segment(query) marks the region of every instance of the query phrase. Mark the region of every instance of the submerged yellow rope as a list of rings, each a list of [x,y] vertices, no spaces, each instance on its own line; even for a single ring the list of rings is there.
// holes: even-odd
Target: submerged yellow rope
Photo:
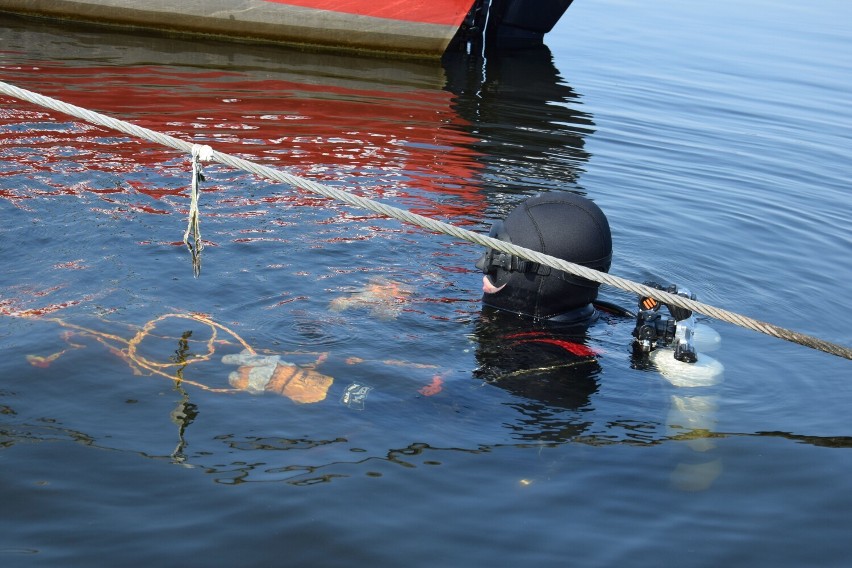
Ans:
[[[215,352],[215,344],[218,339],[218,330],[228,334],[246,351],[251,354],[256,354],[255,350],[241,337],[234,331],[204,315],[198,314],[168,313],[151,320],[141,327],[132,338],[126,339],[121,336],[92,329],[65,321],[59,318],[50,318],[44,321],[52,321],[64,328],[76,331],[93,338],[105,346],[112,352],[126,361],[136,373],[141,374],[140,368],[152,375],[158,375],[173,381],[177,384],[187,384],[212,392],[239,392],[239,389],[211,387],[202,383],[184,378],[181,371],[190,364],[211,360]],[[209,327],[211,331],[210,337],[205,343],[207,352],[182,361],[170,362],[155,362],[141,355],[138,350],[139,346],[146,337],[150,336],[160,322],[170,319],[184,319],[198,322]],[[67,350],[45,357],[30,357],[30,361],[53,361]]]

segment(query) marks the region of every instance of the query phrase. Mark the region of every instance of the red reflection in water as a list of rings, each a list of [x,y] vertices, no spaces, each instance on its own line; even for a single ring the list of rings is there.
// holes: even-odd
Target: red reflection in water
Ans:
[[[0,315],[19,317],[37,317],[51,314],[63,309],[93,300],[94,295],[89,294],[72,300],[58,301],[42,304],[43,298],[49,296],[62,289],[62,286],[56,286],[45,289],[39,289],[28,286],[21,286],[7,291],[13,293],[18,291],[18,297],[0,297]],[[34,302],[41,304],[34,307],[30,307]]]
[[[146,65],[73,67],[48,63],[12,72],[9,82],[59,99],[185,139],[209,144],[221,152],[233,153],[319,181],[340,180],[371,197],[398,197],[419,213],[446,218],[474,218],[483,208],[483,197],[472,183],[479,166],[465,130],[469,125],[451,109],[451,94],[438,88],[426,89],[338,84],[307,73],[304,81],[257,77],[242,72],[163,67]],[[181,175],[189,170],[188,159],[171,150],[67,118],[58,113],[42,111],[15,99],[0,98],[0,154],[5,162],[0,178],[24,175],[37,182],[28,187],[0,185],[0,197],[16,201],[42,195],[114,194],[141,195],[158,201],[186,193],[185,183],[163,188],[161,174]],[[69,182],[67,173],[101,172],[115,175],[114,183],[105,187],[103,181]],[[136,210],[157,213],[171,212],[143,200],[129,205]],[[266,203],[291,202],[293,196],[279,195],[263,198]],[[137,179],[144,172],[156,173],[154,181]],[[300,205],[315,204],[300,197]],[[229,189],[213,185],[205,190]],[[248,206],[258,198],[245,198]]]

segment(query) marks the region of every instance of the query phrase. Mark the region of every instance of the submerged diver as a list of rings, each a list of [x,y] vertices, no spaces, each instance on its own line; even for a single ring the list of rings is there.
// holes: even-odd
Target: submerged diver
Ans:
[[[692,342],[694,320],[690,311],[667,305],[668,315],[659,310],[663,305],[648,297],[639,298],[637,314],[611,303],[598,300],[598,283],[489,248],[475,264],[483,273],[483,313],[477,333],[489,343],[496,338],[507,338],[512,340],[501,347],[480,349],[480,368],[503,379],[595,361],[595,351],[583,344],[585,332],[600,316],[601,311],[618,316],[635,318],[633,350],[633,364],[638,367],[646,367],[649,353],[659,346],[674,345],[674,359],[686,363],[695,363],[696,355]],[[587,198],[569,192],[551,192],[528,198],[511,211],[505,219],[494,222],[490,232],[491,237],[599,271],[608,273],[612,258],[612,240],[610,226],[602,210]],[[669,286],[666,291],[695,299],[688,291]],[[540,354],[528,353],[532,345],[540,348]],[[664,289],[658,284],[648,282],[649,286]],[[537,357],[549,362],[535,364]],[[516,351],[517,347],[523,347],[523,354]]]
[[[596,351],[584,343],[586,329],[600,317],[599,308],[621,315],[629,314],[616,306],[596,302],[599,284],[489,248],[475,264],[483,273],[483,309],[476,326],[478,369],[473,373],[476,377],[526,398],[565,408],[577,408],[585,405],[598,387],[596,377],[600,370]],[[512,210],[504,220],[495,221],[489,234],[493,238],[605,272],[610,268],[612,256],[612,238],[607,218],[595,203],[579,195],[563,192],[552,192],[529,198]]]

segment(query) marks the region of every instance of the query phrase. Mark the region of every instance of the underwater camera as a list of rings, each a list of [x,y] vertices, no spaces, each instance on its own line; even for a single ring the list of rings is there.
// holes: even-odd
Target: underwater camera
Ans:
[[[692,311],[668,304],[663,304],[650,297],[640,297],[635,329],[631,332],[634,337],[633,348],[634,357],[640,362],[647,361],[650,352],[661,346],[673,346],[675,360],[687,363],[696,363],[697,353],[693,343],[695,324]],[[644,282],[645,285],[693,300],[696,296],[685,289],[679,289],[674,285],[664,288],[656,282]],[[666,316],[660,309],[664,305],[670,314]]]

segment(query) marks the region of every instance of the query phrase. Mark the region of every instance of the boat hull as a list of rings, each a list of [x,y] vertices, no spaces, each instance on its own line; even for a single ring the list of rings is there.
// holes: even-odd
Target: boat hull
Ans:
[[[135,0],[0,0],[0,11],[96,23],[154,29],[162,31],[224,36],[252,41],[262,41],[304,45],[320,48],[406,54],[411,56],[438,57],[444,52],[473,4],[474,0],[305,0],[184,0],[178,2],[139,2]]]

